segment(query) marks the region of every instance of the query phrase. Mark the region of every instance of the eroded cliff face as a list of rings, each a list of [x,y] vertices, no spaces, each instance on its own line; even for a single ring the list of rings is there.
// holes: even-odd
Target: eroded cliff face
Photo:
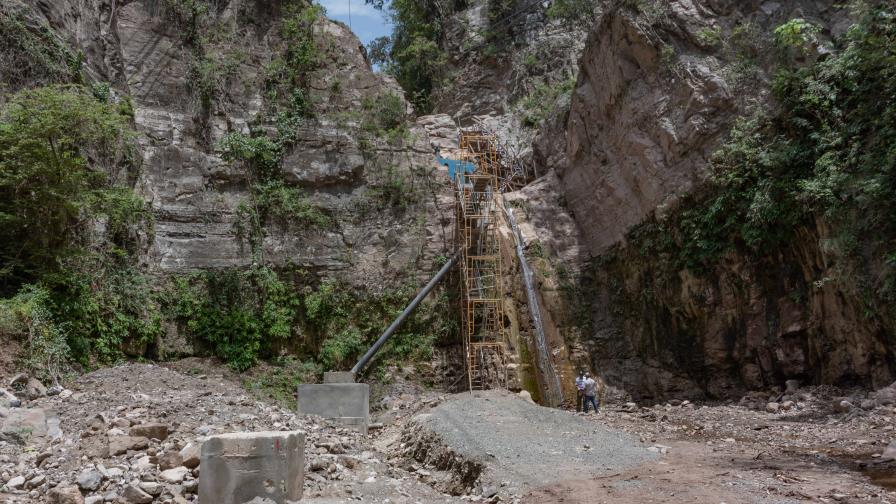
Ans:
[[[624,240],[626,232],[652,214],[662,215],[707,178],[709,157],[727,137],[733,122],[753,105],[766,105],[769,86],[769,65],[773,27],[798,16],[812,20],[832,31],[842,30],[845,13],[831,2],[728,2],[684,0],[669,2],[645,2],[640,11],[622,8],[609,11],[592,30],[580,63],[580,71],[566,123],[566,142],[558,149],[555,144],[542,146],[542,158],[565,155],[566,159],[559,163],[558,173],[566,200],[582,231],[583,238],[593,256]]]
[[[813,226],[798,231],[793,242],[763,257],[741,251],[726,254],[713,269],[698,273],[669,266],[667,258],[645,253],[637,246],[620,247],[592,264],[594,333],[585,340],[591,364],[613,385],[642,398],[687,397],[729,397],[750,390],[766,390],[792,379],[813,383],[880,388],[896,379],[896,321],[893,310],[874,299],[869,282],[880,277],[882,265],[873,260],[843,256],[825,245],[837,239],[837,233],[819,217]]]
[[[566,341],[570,346],[583,345],[577,363],[597,370],[608,384],[640,398],[731,396],[748,389],[767,389],[794,378],[806,382],[880,387],[894,379],[892,312],[868,294],[869,284],[881,279],[881,266],[867,257],[845,258],[828,245],[837,237],[822,217],[813,226],[798,230],[792,243],[761,256],[744,250],[730,253],[709,270],[697,273],[656,254],[637,236],[643,223],[666,218],[690,204],[681,198],[702,188],[709,174],[709,158],[727,138],[734,120],[754,107],[774,107],[769,101],[773,28],[793,18],[805,18],[825,28],[816,53],[825,53],[824,37],[840,35],[849,24],[847,13],[832,2],[721,2],[675,1],[637,12],[623,8],[606,12],[591,34],[581,61],[581,71],[568,113],[546,123],[535,142],[535,159],[557,170],[561,191],[580,229],[582,242],[592,260],[578,281],[591,311],[591,327],[582,337]],[[566,136],[565,149],[557,149],[555,139]]]

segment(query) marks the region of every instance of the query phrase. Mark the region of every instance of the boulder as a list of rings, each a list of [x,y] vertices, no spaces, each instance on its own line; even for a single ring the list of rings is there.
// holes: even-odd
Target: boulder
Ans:
[[[521,390],[518,394],[521,398],[529,402],[534,403],[534,402],[531,395],[528,391],[524,390]]]
[[[146,423],[144,424],[136,425],[130,428],[129,434],[133,437],[142,437],[164,441],[168,436],[168,426],[160,423]]]
[[[25,386],[24,391],[25,396],[32,400],[35,399],[46,396],[48,391],[46,387],[38,380],[34,378],[29,378]]]
[[[21,401],[13,394],[5,389],[0,388],[0,407],[7,408],[13,408],[21,406]]]
[[[892,441],[883,452],[881,456],[881,460],[896,460],[896,441]]]
[[[159,469],[163,471],[176,468],[183,465],[183,459],[179,452],[167,452],[157,458],[158,461]]]
[[[50,490],[46,496],[46,502],[49,504],[84,504],[85,500],[77,487],[72,485],[60,485]]]
[[[845,399],[835,399],[832,405],[834,412],[839,413],[846,413],[852,410],[854,406],[851,402]]]
[[[138,450],[147,449],[149,441],[146,437],[122,436],[111,436],[108,443],[109,447],[109,452],[112,456],[125,454],[130,450]]]
[[[178,484],[182,482],[191,471],[187,468],[182,466],[172,469],[166,470],[160,473],[159,478],[163,481],[167,483],[174,484]]]
[[[132,504],[148,504],[153,501],[153,497],[149,494],[145,492],[137,486],[132,484],[125,487],[122,496],[127,503]]]
[[[21,476],[16,476],[7,481],[5,485],[8,489],[16,490],[24,487],[26,481],[25,477]]]
[[[188,443],[179,453],[182,459],[182,465],[188,468],[193,469],[199,466],[200,462],[200,446],[196,443]]]
[[[766,411],[770,413],[778,413],[778,412],[780,408],[780,404],[776,402],[768,402],[766,406]]]

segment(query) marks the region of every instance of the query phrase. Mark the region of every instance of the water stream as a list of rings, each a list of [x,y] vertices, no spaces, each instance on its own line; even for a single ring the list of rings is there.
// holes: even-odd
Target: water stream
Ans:
[[[563,399],[562,389],[559,377],[555,369],[547,347],[539,301],[534,282],[534,276],[524,254],[524,240],[514,217],[512,208],[510,208],[505,198],[504,210],[512,229],[516,246],[516,252],[521,268],[526,291],[529,310],[535,330],[535,335],[537,355],[537,364],[543,378],[546,389],[543,393],[546,405],[556,406],[562,403]]]

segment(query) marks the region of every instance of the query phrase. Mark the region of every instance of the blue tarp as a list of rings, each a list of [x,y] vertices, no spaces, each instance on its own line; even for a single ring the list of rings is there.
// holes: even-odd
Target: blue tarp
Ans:
[[[436,158],[439,164],[447,167],[449,172],[449,177],[451,181],[457,183],[456,178],[458,174],[471,174],[475,172],[476,168],[475,164],[459,160],[449,159],[442,157],[440,152],[436,151]],[[463,183],[463,178],[458,182]]]

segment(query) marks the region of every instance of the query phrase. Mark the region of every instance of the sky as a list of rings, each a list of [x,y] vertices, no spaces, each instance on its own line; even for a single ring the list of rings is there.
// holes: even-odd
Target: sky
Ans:
[[[391,34],[391,25],[386,18],[384,13],[373,8],[362,0],[317,0],[326,10],[329,18],[341,21],[350,26],[364,44],[366,45],[375,38]]]

